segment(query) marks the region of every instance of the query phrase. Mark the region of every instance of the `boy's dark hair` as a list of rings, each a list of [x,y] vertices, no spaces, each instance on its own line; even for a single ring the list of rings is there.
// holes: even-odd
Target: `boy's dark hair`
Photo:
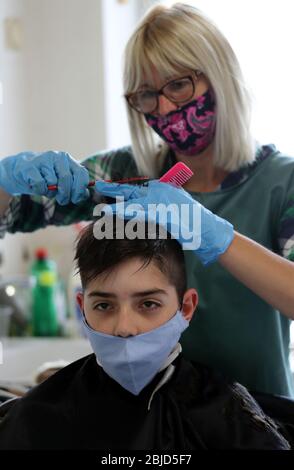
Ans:
[[[142,267],[147,266],[152,260],[161,272],[167,277],[171,285],[175,286],[180,302],[181,302],[185,291],[187,287],[186,273],[184,255],[181,245],[168,234],[168,239],[151,238],[139,239],[115,238],[115,225],[114,228],[113,239],[97,239],[94,235],[94,223],[90,223],[79,235],[76,247],[75,259],[77,266],[77,271],[80,275],[83,289],[85,289],[88,283],[93,280],[102,273],[107,274],[111,272],[116,266],[125,261],[134,258],[139,258],[143,260]],[[145,233],[147,233],[147,224]]]

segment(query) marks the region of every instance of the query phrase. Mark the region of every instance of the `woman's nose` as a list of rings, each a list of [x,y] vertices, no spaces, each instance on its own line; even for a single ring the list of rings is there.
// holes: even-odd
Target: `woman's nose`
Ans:
[[[166,115],[171,112],[176,110],[179,107],[174,103],[172,102],[167,98],[163,95],[159,95],[158,98],[158,106],[157,113],[162,116]]]

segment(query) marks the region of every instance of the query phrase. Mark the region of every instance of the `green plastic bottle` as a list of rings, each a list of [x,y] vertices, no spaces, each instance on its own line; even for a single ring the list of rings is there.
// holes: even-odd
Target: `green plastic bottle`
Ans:
[[[35,253],[36,258],[31,269],[31,273],[34,278],[34,286],[32,289],[32,334],[35,336],[58,336],[59,330],[56,299],[57,277],[57,272],[56,263],[48,258],[47,250],[43,248],[38,248]]]

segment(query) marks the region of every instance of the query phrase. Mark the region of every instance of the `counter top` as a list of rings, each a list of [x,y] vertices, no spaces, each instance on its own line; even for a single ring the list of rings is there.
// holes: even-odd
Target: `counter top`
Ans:
[[[27,384],[31,384],[34,376],[38,368],[45,362],[59,360],[63,360],[71,362],[76,360],[92,352],[89,342],[84,338],[2,338],[0,342],[0,381],[10,381]]]

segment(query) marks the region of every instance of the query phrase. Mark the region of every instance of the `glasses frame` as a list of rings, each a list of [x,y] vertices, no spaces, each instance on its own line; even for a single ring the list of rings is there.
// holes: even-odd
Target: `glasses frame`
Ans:
[[[199,77],[203,72],[197,70],[191,73],[193,74],[172,79],[165,83],[159,90],[155,90],[147,89],[144,91],[151,91],[154,93],[156,100],[156,106],[150,111],[146,113],[141,110],[132,104],[131,101],[132,97],[141,92],[137,92],[126,94],[125,97],[129,106],[133,109],[139,113],[144,114],[151,114],[157,110],[159,105],[159,96],[163,95],[167,99],[174,104],[181,104],[189,101],[193,96],[195,94],[196,84]],[[183,79],[190,79],[192,85],[193,91],[190,97],[184,100],[179,101],[179,100],[176,101],[172,99],[164,93],[164,88],[171,83]]]

